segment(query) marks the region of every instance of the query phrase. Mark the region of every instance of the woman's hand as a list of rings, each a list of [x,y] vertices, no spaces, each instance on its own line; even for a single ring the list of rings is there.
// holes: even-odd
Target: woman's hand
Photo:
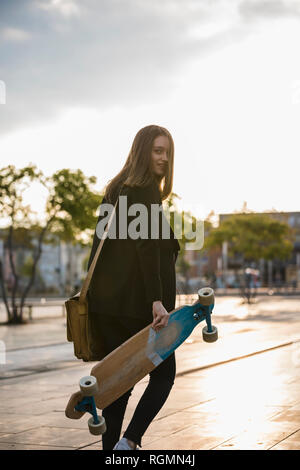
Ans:
[[[168,325],[169,318],[169,314],[164,307],[161,301],[154,301],[152,305],[153,315],[153,319],[152,328],[157,332],[161,329]]]

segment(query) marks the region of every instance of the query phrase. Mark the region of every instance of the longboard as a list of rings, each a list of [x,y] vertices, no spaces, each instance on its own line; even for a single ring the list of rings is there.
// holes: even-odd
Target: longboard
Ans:
[[[86,412],[90,412],[92,416],[89,421],[89,429],[92,434],[102,434],[106,430],[104,418],[97,416],[96,408],[103,409],[112,403],[153,370],[187,339],[194,329],[203,319],[207,322],[202,332],[204,341],[213,342],[217,340],[218,336],[217,328],[211,324],[211,316],[214,305],[214,291],[208,287],[198,290],[198,301],[193,304],[177,308],[170,312],[170,317],[167,326],[155,333],[150,324],[114,350],[92,368],[90,376],[84,377],[79,381],[80,391],[72,395],[67,405],[65,413],[68,418],[78,419]]]

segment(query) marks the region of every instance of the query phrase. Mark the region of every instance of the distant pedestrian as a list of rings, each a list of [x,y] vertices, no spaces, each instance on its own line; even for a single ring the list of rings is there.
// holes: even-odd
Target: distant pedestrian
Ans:
[[[90,327],[93,349],[97,350],[97,342],[103,341],[107,355],[136,333],[151,323],[156,332],[168,324],[169,312],[175,308],[176,290],[175,264],[180,246],[172,230],[170,239],[163,239],[161,235],[161,219],[159,225],[159,239],[151,238],[151,227],[152,223],[151,208],[153,204],[160,204],[172,192],[174,148],[173,140],[169,132],[163,127],[151,125],[140,130],[135,137],[129,155],[123,168],[107,185],[102,204],[107,203],[115,204],[119,195],[127,196],[127,207],[137,203],[144,204],[148,211],[148,239],[118,238],[119,202],[117,205],[115,217],[117,238],[106,238],[94,272],[88,293],[91,323]],[[102,411],[107,424],[107,430],[103,437],[103,449],[130,450],[141,445],[142,436],[167,399],[174,382],[176,367],[174,353],[150,373],[149,383],[137,406],[133,416],[121,440],[119,440],[126,407],[133,388]],[[92,249],[88,265],[90,266],[100,240],[95,232]],[[128,215],[128,227],[132,218]],[[98,223],[104,217],[99,215]]]

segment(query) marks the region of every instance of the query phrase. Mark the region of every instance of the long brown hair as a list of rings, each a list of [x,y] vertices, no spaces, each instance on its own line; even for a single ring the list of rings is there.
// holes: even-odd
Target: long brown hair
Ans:
[[[142,187],[146,186],[152,182],[155,178],[151,170],[151,155],[154,139],[160,136],[166,136],[169,140],[169,148],[168,163],[166,172],[158,183],[158,185],[162,200],[166,199],[172,191],[173,181],[174,144],[172,137],[168,130],[163,127],[155,125],[150,125],[141,129],[136,135],[125,164],[122,169],[107,185],[105,191],[105,198],[110,203],[114,203],[118,195],[122,185],[133,187],[135,186]],[[165,184],[162,185],[163,179]]]

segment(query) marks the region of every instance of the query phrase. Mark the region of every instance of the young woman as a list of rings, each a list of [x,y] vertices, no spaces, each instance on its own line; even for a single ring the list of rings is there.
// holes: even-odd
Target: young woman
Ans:
[[[170,133],[163,127],[151,125],[140,130],[134,139],[129,155],[123,168],[117,176],[107,185],[102,204],[109,203],[114,205],[120,195],[127,196],[128,215],[133,204],[143,204],[147,210],[147,222],[140,232],[147,228],[147,237],[118,237],[119,230],[120,198],[118,202],[115,215],[116,225],[116,238],[108,237],[105,241],[93,275],[88,294],[90,312],[90,332],[93,350],[97,355],[97,344],[102,343],[107,354],[142,329],[151,323],[154,330],[158,331],[168,324],[169,312],[175,308],[176,290],[175,264],[180,246],[170,227],[170,238],[162,237],[161,224],[162,218],[159,222],[159,238],[151,237],[151,225],[155,224],[151,211],[151,204],[159,204],[171,194],[173,178],[174,143]],[[141,440],[146,430],[165,402],[173,385],[175,376],[175,357],[174,353],[150,373],[149,382],[137,406],[133,416],[121,440],[119,441],[126,407],[133,388],[102,411],[107,425],[107,430],[103,437],[103,449],[131,450],[141,446]],[[88,267],[91,263],[100,240],[95,233]],[[127,215],[129,228],[133,216]],[[104,218],[100,214],[98,223]]]

